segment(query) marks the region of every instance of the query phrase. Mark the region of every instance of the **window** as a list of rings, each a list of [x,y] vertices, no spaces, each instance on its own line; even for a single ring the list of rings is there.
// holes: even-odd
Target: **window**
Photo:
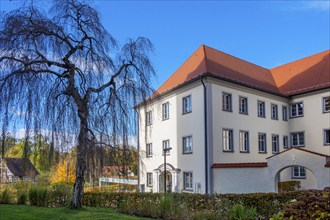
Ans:
[[[245,97],[239,97],[239,113],[244,114],[248,114],[248,99]]]
[[[279,153],[279,136],[277,135],[272,135],[272,153]]]
[[[239,141],[240,151],[243,152],[249,152],[249,135],[248,131],[240,131],[239,136]]]
[[[267,147],[266,140],[266,134],[264,133],[259,133],[258,136],[258,148],[260,153],[266,153],[267,151],[266,145]]]
[[[12,182],[18,182],[19,181],[19,177],[15,176],[12,176]]]
[[[163,143],[163,156],[164,154],[164,149],[166,149],[170,148],[170,141],[168,140],[164,140]],[[169,155],[170,153],[169,149],[167,152],[166,150],[166,155]]]
[[[146,114],[146,125],[151,125],[152,123],[152,111],[148,111]]]
[[[152,143],[148,143],[147,145],[146,143],[146,156],[148,157],[152,157],[153,153],[152,148]]]
[[[187,137],[183,137],[183,153],[192,153],[192,136],[185,136]]]
[[[153,178],[152,173],[147,173],[147,186],[152,186],[153,184]]]
[[[330,129],[324,129],[324,145],[330,145]]]
[[[330,96],[326,96],[328,97],[323,97],[323,112],[325,113],[329,113],[330,111]]]
[[[23,176],[23,181],[30,181],[30,177],[28,176]]]
[[[304,133],[302,132],[298,132],[294,133],[291,133],[291,146],[304,146]]]
[[[293,117],[298,117],[303,116],[303,103],[301,102],[293,104],[290,107],[290,117],[295,118]]]
[[[162,116],[163,120],[169,119],[169,102],[167,102],[163,104],[162,107]]]
[[[292,169],[292,178],[306,178],[306,172],[304,167],[298,166],[293,166]]]
[[[283,148],[288,148],[289,146],[288,140],[288,136],[283,136]]]
[[[278,118],[278,106],[275,104],[271,104],[271,119],[277,120]]]
[[[265,102],[261,101],[259,101],[257,102],[258,112],[258,117],[265,117]]]
[[[223,93],[222,96],[222,100],[223,108],[221,108],[225,111],[232,111],[232,98],[231,94],[225,93]]]
[[[182,101],[183,105],[183,114],[184,114],[192,112],[192,105],[191,96],[189,96],[191,95],[187,96],[183,98],[183,103]]]
[[[183,178],[184,182],[183,180],[184,184],[183,182],[184,186],[184,189],[189,190],[193,190],[193,176],[192,172],[184,172],[183,174],[184,180]]]
[[[223,129],[223,150],[226,151],[233,151],[233,130],[229,129]]]
[[[282,119],[283,121],[287,121],[288,120],[287,113],[287,107],[286,106],[282,106]]]

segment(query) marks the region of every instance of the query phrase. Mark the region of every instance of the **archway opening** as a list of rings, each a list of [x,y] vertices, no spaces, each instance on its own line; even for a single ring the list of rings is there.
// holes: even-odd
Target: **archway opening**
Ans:
[[[275,192],[278,192],[291,191],[303,189],[317,189],[318,187],[318,181],[315,175],[311,170],[306,167],[298,165],[290,165],[292,166],[287,166],[281,169],[276,173],[275,178]]]
[[[172,192],[172,176],[171,172],[167,171],[166,172],[166,192]],[[159,176],[159,192],[164,192],[164,183],[165,185],[164,176],[165,172],[163,171],[162,171]]]

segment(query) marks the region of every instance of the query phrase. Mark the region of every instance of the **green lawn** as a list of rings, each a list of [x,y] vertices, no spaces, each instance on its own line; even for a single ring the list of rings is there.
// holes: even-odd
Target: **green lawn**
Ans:
[[[0,205],[0,220],[37,220],[41,219],[50,220],[54,219],[59,220],[72,220],[79,219],[98,220],[102,219],[103,220],[107,219],[130,220],[143,220],[143,219],[147,220],[149,218],[141,218],[133,216],[122,214],[115,210],[110,208],[85,208],[79,211],[75,210],[71,210],[67,208],[48,208],[38,207],[19,205]]]

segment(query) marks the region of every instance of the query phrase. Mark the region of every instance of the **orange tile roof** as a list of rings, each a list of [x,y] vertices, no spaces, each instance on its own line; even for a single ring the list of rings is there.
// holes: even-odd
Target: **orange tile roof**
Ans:
[[[328,87],[330,86],[329,65],[329,50],[285,65],[274,68],[270,70],[248,62],[209,47],[202,45],[174,72],[167,81],[161,85],[154,95],[158,94],[162,94],[202,76],[209,75],[224,80],[260,90],[286,96]]]
[[[330,65],[329,60],[330,54],[330,50],[329,50],[295,61],[275,68],[271,69],[272,74],[278,87],[280,92],[285,95],[292,95],[311,91],[319,89],[326,88],[330,86]]]
[[[256,168],[262,167],[266,167],[268,166],[267,162],[254,162],[252,163],[217,163],[213,164],[211,168],[253,168],[258,167]]]

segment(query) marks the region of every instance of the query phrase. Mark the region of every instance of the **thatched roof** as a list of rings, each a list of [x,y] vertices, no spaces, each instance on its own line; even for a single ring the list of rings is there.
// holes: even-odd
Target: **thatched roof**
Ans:
[[[29,159],[25,158],[4,158],[7,168],[12,172],[14,176],[20,176],[18,177],[27,176],[31,176],[39,175],[39,173],[32,163],[31,163]]]

